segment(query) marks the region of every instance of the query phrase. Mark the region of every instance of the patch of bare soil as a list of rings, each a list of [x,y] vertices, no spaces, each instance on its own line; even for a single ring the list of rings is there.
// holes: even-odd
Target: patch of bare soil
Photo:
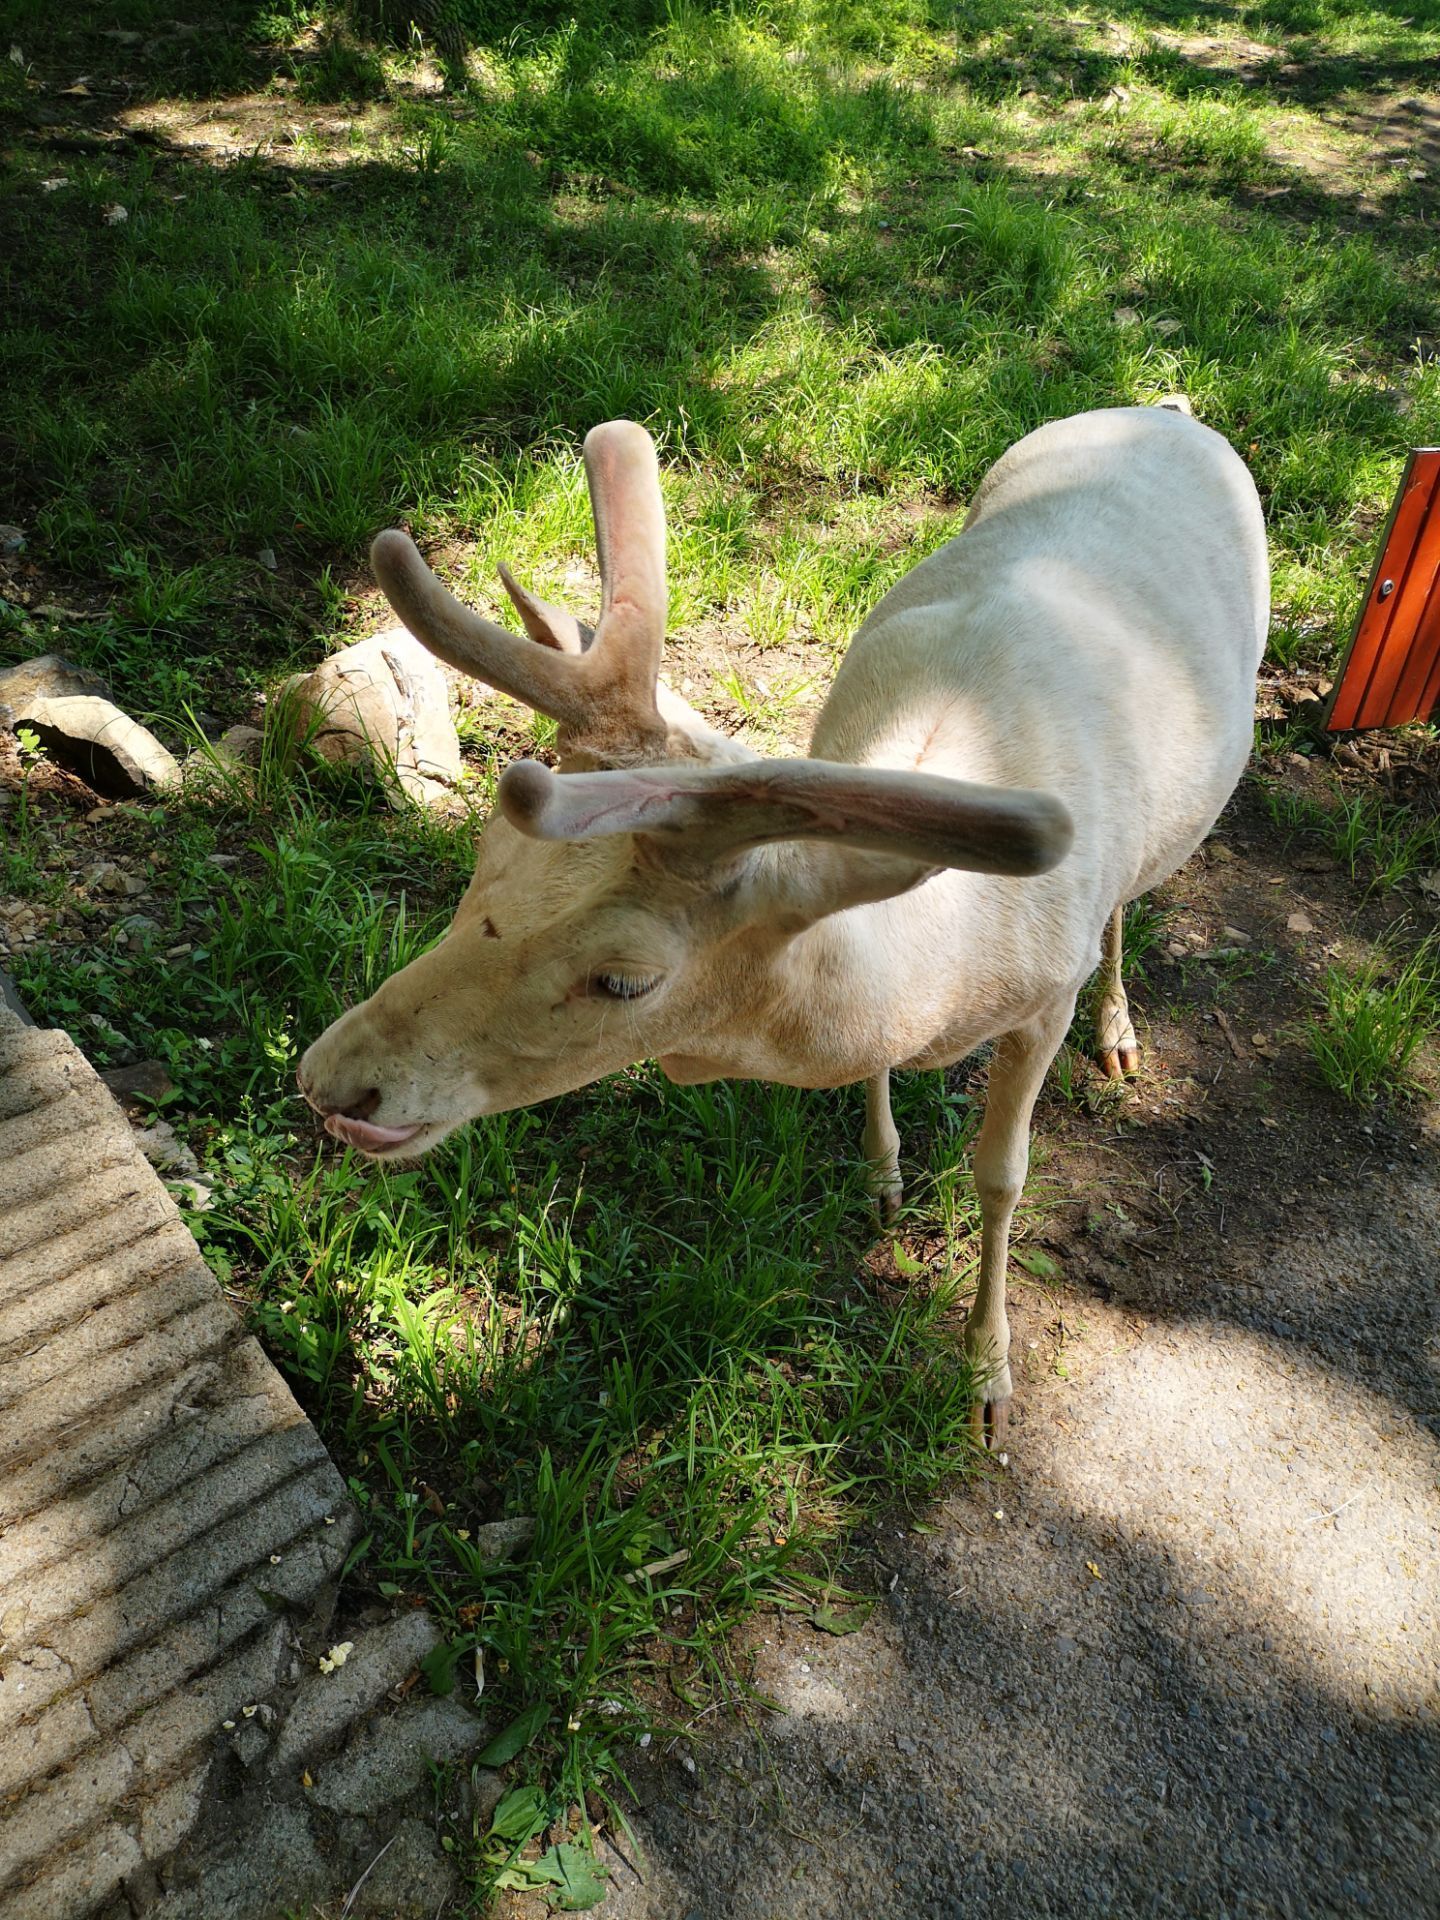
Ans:
[[[340,169],[353,166],[358,155],[404,154],[403,105],[444,95],[448,83],[439,65],[429,56],[410,61],[402,73],[388,76],[381,95],[375,76],[352,75],[354,97],[324,65],[335,49],[334,32],[317,24],[303,28],[290,43],[248,47],[243,84],[217,89],[209,83],[203,55],[207,36],[226,30],[213,22],[174,22],[149,34],[76,21],[69,36],[34,36],[20,49],[28,90],[20,121],[21,142],[62,153],[120,153],[132,142],[152,151],[163,161],[227,164],[262,161],[301,181],[341,188]]]
[[[356,152],[371,149],[389,132],[394,117],[388,106],[356,103],[352,108],[321,106],[282,94],[241,95],[225,100],[163,101],[128,109],[116,116],[120,130],[149,143],[162,143],[184,157],[231,161],[259,158],[279,167],[311,169],[337,168],[353,162]]]
[[[1239,32],[1205,35],[1189,32],[1155,30],[1148,36],[1156,45],[1178,54],[1188,62],[1204,71],[1248,82],[1263,80],[1278,71],[1294,74],[1300,70],[1288,60],[1283,46],[1259,41]]]
[[[1376,164],[1401,172],[1412,182],[1440,183],[1440,93],[1412,96],[1397,102],[1391,97],[1353,100],[1344,111],[1343,120],[1348,129],[1364,141]]]

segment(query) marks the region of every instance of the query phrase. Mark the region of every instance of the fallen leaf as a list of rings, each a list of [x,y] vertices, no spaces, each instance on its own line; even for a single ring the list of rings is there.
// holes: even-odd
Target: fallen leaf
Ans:
[[[1154,322],[1154,330],[1162,336],[1167,337],[1179,332],[1182,326],[1181,322],[1172,318],[1164,318]]]
[[[1014,1257],[1017,1263],[1036,1277],[1045,1280],[1053,1279],[1059,1276],[1061,1271],[1059,1263],[1048,1254],[1038,1249],[1026,1249],[1015,1252]]]
[[[421,1661],[421,1669],[432,1694],[442,1697],[447,1696],[455,1690],[455,1670],[458,1663],[459,1649],[447,1640],[441,1640]]]
[[[1129,328],[1141,323],[1141,315],[1137,310],[1131,307],[1125,306],[1115,310],[1112,316],[1113,324],[1121,328]]]
[[[1087,1561],[1086,1564],[1087,1569],[1092,1576],[1097,1579],[1101,1579],[1104,1577],[1098,1565],[1093,1561]]]
[[[831,1606],[823,1606],[810,1615],[811,1624],[825,1632],[837,1636],[847,1635],[861,1630],[867,1622],[873,1607],[873,1601],[866,1601],[842,1612]]]
[[[1288,916],[1287,927],[1289,931],[1299,934],[1306,934],[1316,930],[1313,922],[1308,915],[1300,910]]]
[[[532,1705],[489,1743],[475,1759],[475,1765],[496,1769],[512,1759],[534,1739],[549,1718],[549,1707],[542,1701]]]
[[[691,1549],[684,1548],[641,1566],[623,1577],[627,1584],[634,1584],[640,1580],[652,1578],[674,1570],[685,1563],[690,1556]],[[774,1541],[778,1545],[783,1545],[787,1542],[785,1534],[777,1534]]]

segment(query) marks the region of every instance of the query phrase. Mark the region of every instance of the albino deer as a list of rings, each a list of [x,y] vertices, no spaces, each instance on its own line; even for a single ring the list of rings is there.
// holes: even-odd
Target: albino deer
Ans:
[[[1268,574],[1261,509],[1246,467],[1221,437],[1177,411],[1126,407],[1048,424],[1009,450],[984,481],[961,533],[901,580],[869,615],[842,662],[805,759],[767,760],[714,731],[657,680],[667,616],[663,516],[654,443],[635,423],[597,426],[584,445],[602,572],[602,608],[594,631],[503,577],[528,639],[475,615],[442,588],[404,534],[383,532],[371,549],[375,574],[400,618],[437,656],[558,721],[559,775],[527,758],[505,771],[470,886],[444,939],[333,1024],[304,1054],[299,1085],[333,1136],[378,1159],[411,1159],[474,1117],[537,1103],[652,1055],[679,1084],[735,1075],[815,1088],[868,1083],[863,1150],[886,1211],[900,1201],[899,1145],[888,1102],[891,1069],[947,1066],[993,1039],[986,1109],[972,1159],[983,1224],[979,1284],[964,1341],[985,1388],[973,1417],[978,1438],[999,1445],[1011,1392],[1004,1290],[1009,1226],[1026,1175],[1032,1106],[1085,982],[1104,957],[1096,1036],[1103,1068],[1118,1077],[1139,1063],[1121,972],[1122,906],[1175,872],[1206,836],[1238,781],[1251,745],[1254,684],[1268,623]]]

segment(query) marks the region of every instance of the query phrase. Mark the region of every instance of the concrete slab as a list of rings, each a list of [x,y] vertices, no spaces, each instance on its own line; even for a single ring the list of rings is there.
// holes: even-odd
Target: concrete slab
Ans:
[[[223,1294],[113,1099],[66,1036],[29,1027],[0,1002],[0,1920],[82,1920],[119,1913],[268,1917],[302,1897],[348,1888],[415,1804],[426,1760],[459,1761],[482,1744],[488,1729],[456,1701],[398,1704],[438,1630],[420,1613],[346,1634],[333,1617],[340,1569],[359,1528],[342,1480],[300,1409]],[[311,1797],[302,1757],[316,1754],[357,1813],[337,1838],[335,1814]],[[356,1646],[344,1668],[322,1677],[318,1655],[347,1636]]]

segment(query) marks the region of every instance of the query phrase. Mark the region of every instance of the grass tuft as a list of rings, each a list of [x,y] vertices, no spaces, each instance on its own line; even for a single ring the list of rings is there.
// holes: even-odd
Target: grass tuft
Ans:
[[[1331,966],[1321,983],[1322,1010],[1307,1023],[1306,1032],[1313,1059],[1324,1082],[1347,1100],[1369,1105],[1386,1093],[1402,1094],[1415,1088],[1414,1064],[1440,1022],[1440,975],[1432,942],[1399,965],[1388,956],[1375,956],[1357,967]]]

